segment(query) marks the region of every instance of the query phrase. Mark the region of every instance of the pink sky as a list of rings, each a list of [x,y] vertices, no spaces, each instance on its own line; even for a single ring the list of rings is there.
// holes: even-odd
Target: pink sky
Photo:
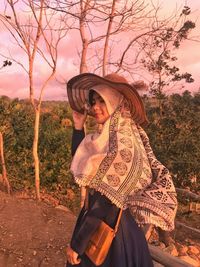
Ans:
[[[70,34],[61,42],[59,49],[59,57],[56,77],[47,87],[44,95],[44,99],[52,99],[56,100],[61,99],[67,99],[65,81],[75,75],[79,73],[79,57],[77,52],[80,47],[78,41],[79,37],[74,34]],[[0,95],[6,95],[12,98],[16,97],[21,98],[28,98],[29,96],[28,81],[27,76],[23,69],[13,62],[12,66],[4,68],[0,70]],[[197,91],[200,86],[200,77],[199,73],[200,67],[200,43],[186,41],[177,52],[178,59],[178,64],[183,72],[191,72],[195,80],[195,82],[184,87],[192,91]],[[196,36],[200,33],[200,21],[198,18],[200,15],[200,1],[190,0],[186,2],[182,0],[169,0],[161,2],[162,10],[162,14],[168,16],[176,6],[186,5],[190,6],[193,12],[193,19],[196,23],[196,28],[191,35]],[[8,49],[15,58],[25,64],[27,63],[23,53],[16,45],[14,45],[12,40],[5,31],[1,24],[0,31],[0,54],[8,55]],[[45,76],[48,72],[47,65],[38,60],[36,63],[34,76],[36,86],[38,89],[41,83],[41,78]],[[2,65],[4,58],[0,57],[1,59],[0,64]],[[2,14],[2,7],[0,3],[0,11]]]

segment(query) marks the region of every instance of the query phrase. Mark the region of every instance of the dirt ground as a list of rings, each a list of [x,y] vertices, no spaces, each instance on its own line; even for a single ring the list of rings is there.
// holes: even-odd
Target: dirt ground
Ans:
[[[29,197],[21,195],[15,195],[10,197],[4,192],[0,191],[0,267],[29,267],[43,267],[47,266],[56,267],[64,267],[66,262],[65,253],[65,248],[70,239],[76,217],[70,210],[56,202],[50,201],[45,199],[39,203]],[[190,230],[186,230],[181,227],[177,227],[173,234],[176,242],[185,245],[196,245],[200,250],[200,235],[195,234]],[[179,215],[178,220],[183,222],[191,227],[200,228],[200,215],[195,216],[191,216],[191,214],[186,214],[184,217]]]
[[[32,199],[25,199],[17,197],[9,197],[0,191],[0,267],[11,267],[15,266],[20,267],[52,266],[61,267],[65,266],[65,248],[70,238],[76,217],[72,212],[67,209],[61,210],[62,206],[57,206],[56,209],[53,205],[43,202],[38,203]]]

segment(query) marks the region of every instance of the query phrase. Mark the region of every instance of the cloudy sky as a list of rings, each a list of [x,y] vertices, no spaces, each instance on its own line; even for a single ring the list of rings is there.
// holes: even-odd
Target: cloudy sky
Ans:
[[[52,80],[46,89],[44,96],[44,99],[52,99],[56,100],[61,99],[67,99],[65,84],[66,80],[79,73],[79,69],[78,65],[79,61],[78,51],[80,47],[78,40],[80,38],[71,33],[66,36],[62,41],[59,47],[59,57],[56,78]],[[17,63],[13,62],[12,66],[0,69],[0,95],[6,95],[12,98],[16,97],[21,98],[29,98],[28,78],[25,72]],[[199,72],[200,68],[200,42],[194,41],[186,41],[182,44],[181,49],[177,50],[178,64],[183,72],[191,72],[196,82],[186,86],[188,90],[197,91],[200,86],[200,76]],[[196,29],[191,33],[195,40],[200,32],[200,0],[190,0],[186,1],[180,0],[168,0],[161,3],[161,12],[163,17],[171,13],[176,8],[187,4],[192,9],[192,18],[196,25]],[[1,24],[0,31],[0,55],[8,55],[10,54],[16,59],[25,65],[28,63],[24,53],[13,41],[12,37],[7,32],[5,28]],[[34,78],[36,87],[39,88],[41,84],[42,77],[45,77],[49,70],[46,64],[40,60],[38,60],[35,67]],[[3,13],[3,0],[0,4],[0,12]],[[0,67],[5,59],[4,57],[0,56]]]

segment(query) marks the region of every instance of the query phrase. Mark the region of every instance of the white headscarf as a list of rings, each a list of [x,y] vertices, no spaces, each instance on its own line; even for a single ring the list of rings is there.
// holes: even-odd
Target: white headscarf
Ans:
[[[96,92],[102,97],[106,104],[106,105],[109,115],[112,115],[113,113],[119,105],[123,99],[123,96],[118,92],[114,89],[110,87],[103,85],[96,85],[98,86],[94,86],[91,90],[95,91]]]

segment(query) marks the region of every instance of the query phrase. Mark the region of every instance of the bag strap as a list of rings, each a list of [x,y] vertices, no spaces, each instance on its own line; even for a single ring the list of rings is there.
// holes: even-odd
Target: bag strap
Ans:
[[[121,217],[123,209],[121,207],[118,215],[118,217],[114,230],[115,234],[116,233],[118,229]]]
[[[122,214],[123,209],[121,207],[120,209],[117,220],[114,230],[114,232],[115,234],[118,230],[119,225]],[[85,205],[84,203],[85,209],[88,209],[89,205],[89,190],[87,186],[86,188],[86,192]]]
[[[89,207],[89,191],[88,187],[85,187],[86,192],[85,197],[84,206],[87,211]]]

